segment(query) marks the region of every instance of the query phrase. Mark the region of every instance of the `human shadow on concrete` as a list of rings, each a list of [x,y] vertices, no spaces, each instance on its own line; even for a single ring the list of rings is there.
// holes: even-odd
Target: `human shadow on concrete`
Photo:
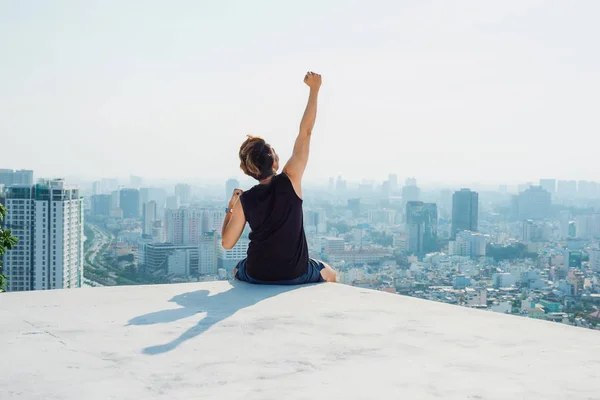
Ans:
[[[181,319],[190,317],[199,313],[206,313],[205,317],[195,326],[189,329],[173,340],[167,343],[144,348],[141,352],[148,355],[161,354],[175,349],[184,342],[200,335],[214,325],[231,316],[241,309],[251,306],[271,297],[299,288],[299,286],[257,285],[234,281],[230,282],[233,287],[225,292],[221,292],[211,296],[209,290],[201,290],[185,293],[175,296],[169,301],[178,304],[180,308],[162,310],[135,317],[130,320],[127,325],[149,325],[173,322]]]

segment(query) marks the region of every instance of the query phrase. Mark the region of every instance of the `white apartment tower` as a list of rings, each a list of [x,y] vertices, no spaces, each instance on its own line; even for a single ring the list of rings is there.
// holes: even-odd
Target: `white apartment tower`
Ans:
[[[157,205],[156,201],[150,201],[143,204],[142,223],[143,221],[143,234],[148,235],[152,235],[155,221],[157,221]]]
[[[6,226],[19,240],[16,246],[4,255],[4,272],[8,279],[8,291],[19,291],[40,290],[81,287],[83,283],[83,266],[84,262],[83,251],[83,200],[79,195],[79,189],[66,187],[63,180],[53,180],[31,186],[27,185],[14,185],[8,188],[6,194],[6,207],[8,211]]]
[[[218,248],[217,244],[218,236],[215,230],[211,232],[203,233],[200,238],[198,253],[199,260],[198,263],[199,274],[201,275],[212,274],[210,275],[217,274],[217,250]]]

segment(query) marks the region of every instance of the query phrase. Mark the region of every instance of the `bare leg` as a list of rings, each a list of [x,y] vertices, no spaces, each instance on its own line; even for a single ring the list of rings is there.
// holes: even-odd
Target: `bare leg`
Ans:
[[[335,271],[332,267],[327,264],[323,262],[323,263],[325,267],[320,271],[321,275],[326,282],[337,282],[337,276]]]

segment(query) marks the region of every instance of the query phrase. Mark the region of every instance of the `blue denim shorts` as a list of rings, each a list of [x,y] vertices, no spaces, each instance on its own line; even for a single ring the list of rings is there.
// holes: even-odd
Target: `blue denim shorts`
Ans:
[[[320,272],[325,266],[323,262],[313,259],[309,259],[307,272],[303,275],[295,279],[290,280],[270,281],[264,281],[255,279],[249,276],[246,270],[246,259],[242,259],[236,266],[237,270],[235,277],[238,280],[254,284],[286,285],[296,285],[325,282]]]

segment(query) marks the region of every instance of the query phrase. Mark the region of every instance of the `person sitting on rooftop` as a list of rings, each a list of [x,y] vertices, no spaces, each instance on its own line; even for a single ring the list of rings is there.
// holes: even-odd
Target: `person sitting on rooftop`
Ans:
[[[273,147],[260,137],[248,135],[239,150],[240,166],[245,174],[256,179],[259,183],[243,193],[242,189],[235,189],[230,200],[222,229],[222,246],[226,249],[234,248],[248,221],[251,231],[247,257],[239,262],[233,272],[235,279],[258,284],[286,284],[290,285],[336,281],[336,273],[329,265],[309,257],[308,246],[303,225],[302,194],[302,179],[308,160],[311,137],[316,118],[318,93],[321,85],[321,75],[309,71],[304,78],[304,82],[310,89],[308,103],[300,124],[299,134],[296,139],[292,155],[279,174],[279,158]]]

